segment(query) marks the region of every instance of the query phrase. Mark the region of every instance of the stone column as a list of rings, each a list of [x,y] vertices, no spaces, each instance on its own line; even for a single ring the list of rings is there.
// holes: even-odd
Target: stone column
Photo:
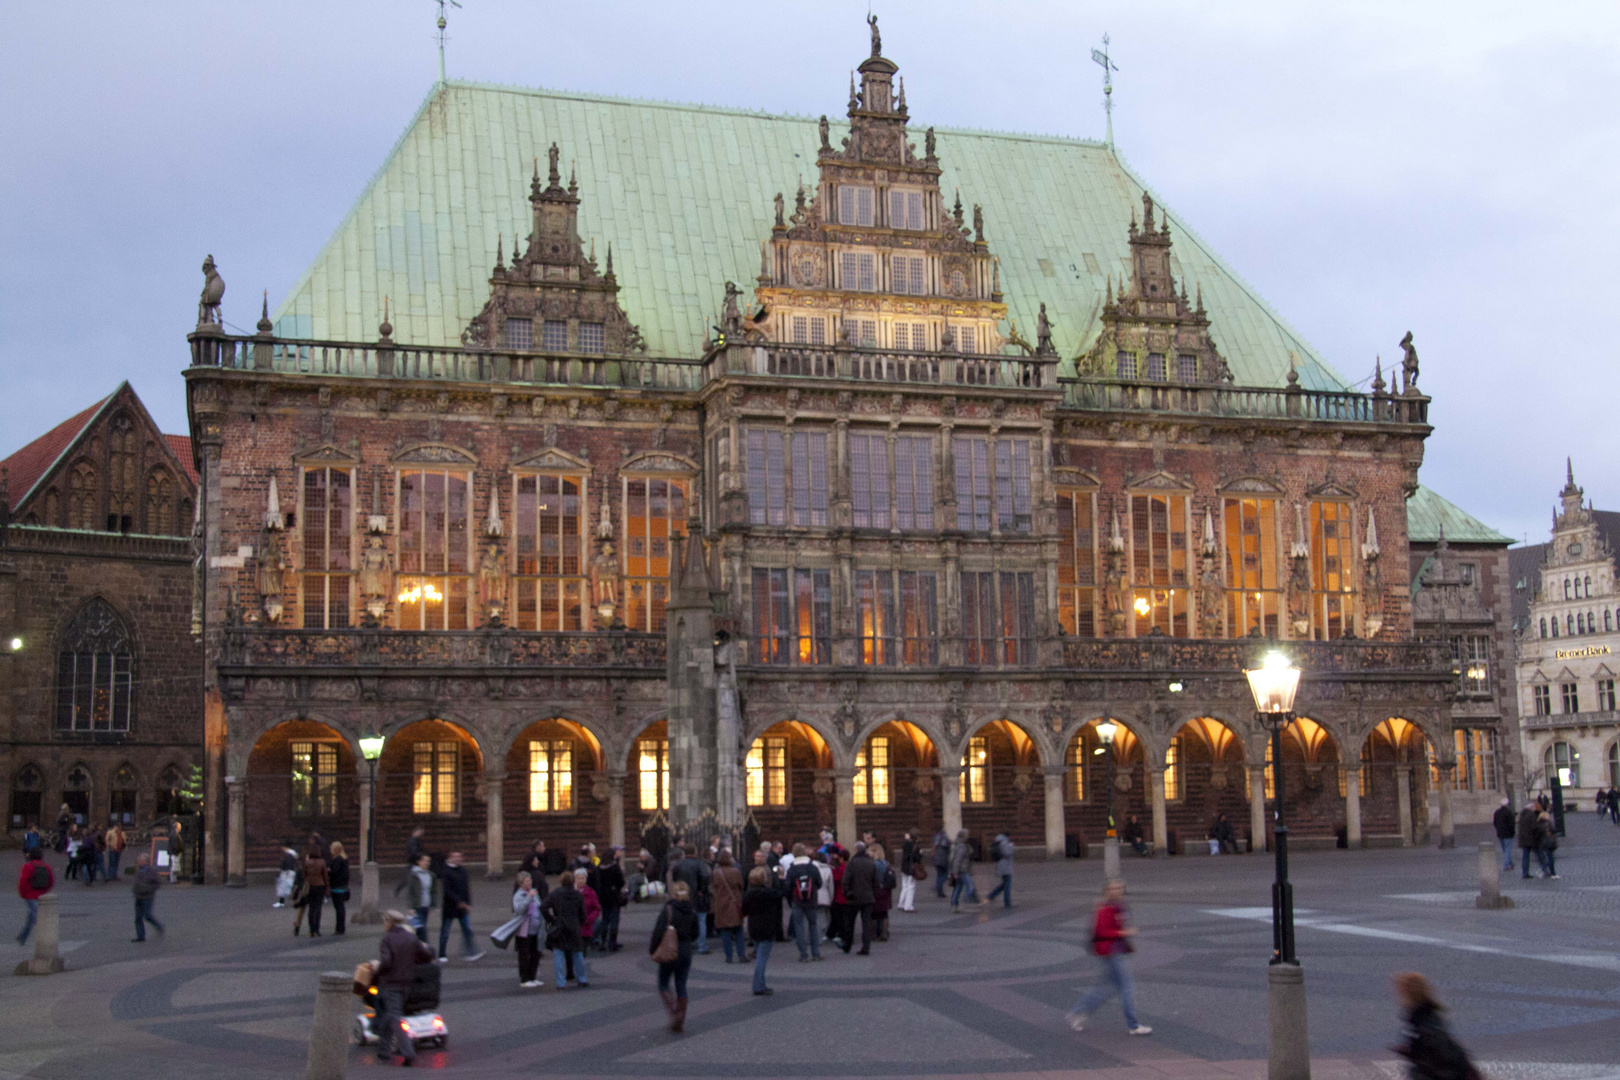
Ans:
[[[943,830],[953,842],[962,827],[962,819],[960,795],[960,768],[941,768],[940,773],[942,817]]]
[[[1262,760],[1260,765],[1249,769],[1250,785],[1250,826],[1253,838],[1253,851],[1257,853],[1266,849],[1266,821],[1264,765]]]
[[[1356,849],[1362,846],[1362,832],[1360,794],[1359,790],[1361,773],[1361,766],[1345,767],[1346,832],[1348,849]]]
[[[246,837],[245,812],[246,780],[234,777],[227,777],[228,799],[228,831],[227,884],[231,887],[245,887],[247,883],[245,874],[246,868]]]
[[[624,787],[626,776],[625,772],[613,772],[608,774],[609,788],[609,845],[625,846],[625,820]]]
[[[1411,783],[1412,766],[1408,765],[1398,765],[1396,771],[1398,806],[1398,814],[1402,846],[1412,846],[1414,842],[1414,834],[1412,816]]]
[[[368,848],[373,807],[372,782],[369,773],[369,768],[366,763],[362,763],[362,768],[357,785],[359,804],[359,849],[362,863],[376,861],[376,853]]]
[[[1049,860],[1062,859],[1066,854],[1066,827],[1064,809],[1064,766],[1048,766],[1043,771],[1044,784],[1045,836],[1046,855]]]
[[[1452,781],[1456,762],[1439,762],[1440,779],[1438,785],[1439,819],[1440,837],[1438,843],[1438,848],[1447,849],[1455,847],[1454,825],[1451,801]]]
[[[1170,854],[1168,836],[1166,799],[1163,769],[1150,767],[1145,770],[1148,774],[1150,791],[1153,839],[1155,855],[1161,857]]]
[[[854,798],[854,767],[837,767],[835,771],[835,828],[839,844],[853,851],[853,845],[859,837]]]
[[[503,785],[505,773],[495,774],[486,774],[486,879],[495,880],[504,877],[504,844]]]

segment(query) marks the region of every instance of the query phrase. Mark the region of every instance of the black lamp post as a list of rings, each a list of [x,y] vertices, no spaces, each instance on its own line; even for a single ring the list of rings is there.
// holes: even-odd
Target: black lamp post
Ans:
[[[1274,829],[1275,879],[1272,887],[1274,948],[1269,971],[1269,1021],[1268,1080],[1308,1080],[1310,1073],[1303,974],[1295,953],[1292,887],[1288,881],[1287,838],[1281,744],[1282,731],[1295,719],[1293,709],[1301,672],[1284,654],[1274,651],[1266,655],[1259,667],[1245,671],[1255,703],[1257,720],[1269,729],[1274,787]]]
[[[376,860],[375,846],[376,824],[376,786],[377,764],[385,742],[384,735],[372,734],[358,739],[361,752],[368,765],[368,774],[366,835],[363,839],[364,848],[362,862],[362,899],[360,911],[353,921],[362,924],[370,924],[382,921],[379,906],[379,871]]]

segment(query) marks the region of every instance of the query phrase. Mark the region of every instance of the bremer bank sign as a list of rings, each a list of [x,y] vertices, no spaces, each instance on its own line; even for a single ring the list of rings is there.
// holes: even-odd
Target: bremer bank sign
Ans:
[[[1575,659],[1607,655],[1611,654],[1611,648],[1607,645],[1594,645],[1576,649],[1560,649],[1555,651],[1556,658],[1561,660],[1568,659]]]

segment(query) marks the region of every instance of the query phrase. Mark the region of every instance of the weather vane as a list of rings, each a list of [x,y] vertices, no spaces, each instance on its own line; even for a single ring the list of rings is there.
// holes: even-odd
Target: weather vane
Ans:
[[[1103,90],[1105,95],[1104,103],[1106,120],[1106,145],[1112,149],[1114,143],[1112,127],[1111,72],[1120,70],[1111,61],[1108,50],[1110,42],[1109,35],[1105,33],[1102,39],[1102,49],[1092,49],[1091,58],[1103,68],[1104,78]]]
[[[439,85],[443,86],[446,81],[445,56],[445,49],[447,21],[446,16],[446,4],[459,9],[463,6],[456,0],[435,0],[438,6],[437,31],[439,70]]]

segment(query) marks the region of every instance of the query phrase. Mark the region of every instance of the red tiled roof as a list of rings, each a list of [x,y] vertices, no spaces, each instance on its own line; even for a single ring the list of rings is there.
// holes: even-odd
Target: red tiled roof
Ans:
[[[15,452],[0,464],[8,473],[10,510],[15,510],[34,485],[50,468],[73,442],[112,395],[108,395]],[[188,439],[188,446],[183,459],[189,468],[191,458]]]
[[[180,464],[194,486],[199,483],[199,477],[194,464],[191,442],[189,436],[169,434],[164,434],[164,438],[171,449],[179,460]]]

